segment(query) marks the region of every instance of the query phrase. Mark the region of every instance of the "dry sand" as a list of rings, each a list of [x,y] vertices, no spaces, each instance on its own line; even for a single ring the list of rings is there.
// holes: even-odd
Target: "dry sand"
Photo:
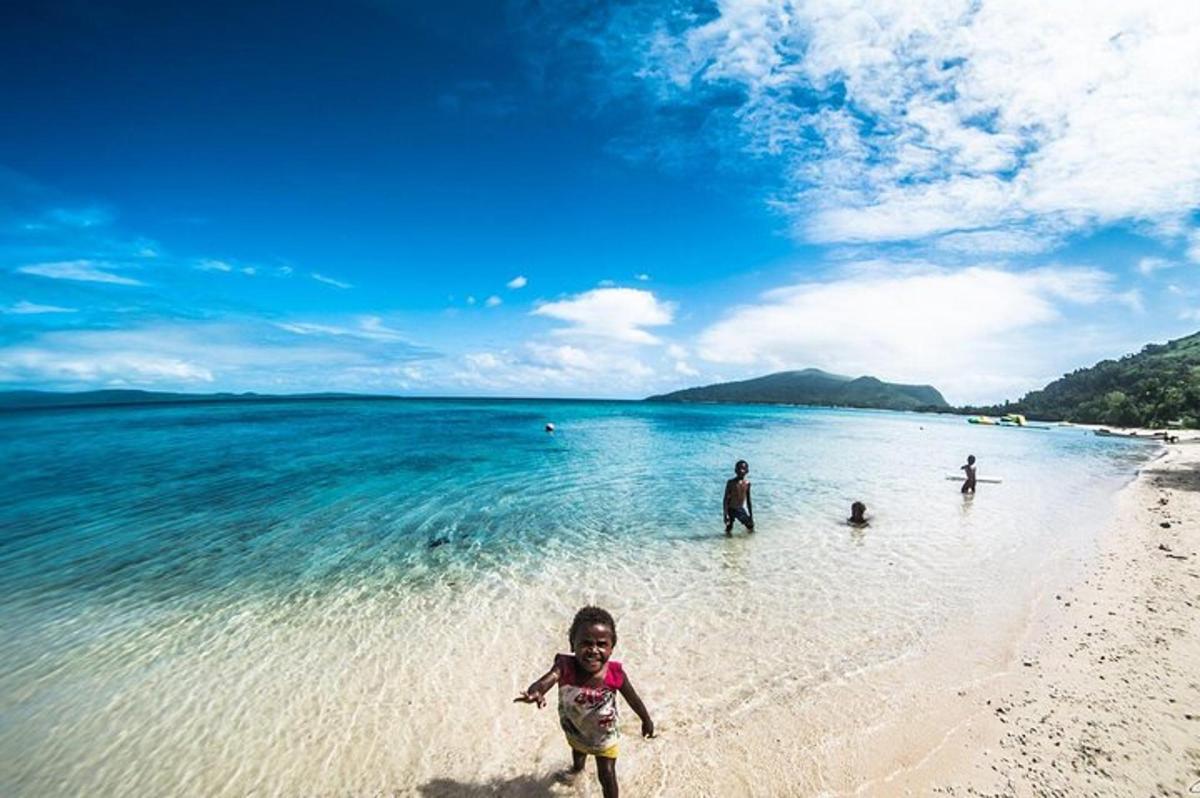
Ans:
[[[1166,447],[1162,457],[1148,464],[1120,496],[1116,522],[1100,543],[1100,552],[1083,577],[1051,589],[1041,600],[1029,632],[1015,650],[1012,663],[993,680],[957,694],[971,709],[947,731],[936,715],[915,719],[908,766],[902,765],[884,780],[865,784],[858,792],[871,795],[1024,796],[1182,796],[1200,794],[1200,441],[1193,440]]]

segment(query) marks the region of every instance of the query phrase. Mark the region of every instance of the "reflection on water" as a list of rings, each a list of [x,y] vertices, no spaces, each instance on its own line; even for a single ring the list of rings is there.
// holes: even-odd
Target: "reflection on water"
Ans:
[[[974,429],[957,419],[870,412],[563,402],[340,401],[14,413],[0,416],[0,572],[5,573],[0,621],[0,794],[250,795],[413,793],[446,784],[543,783],[535,768],[564,756],[552,714],[513,710],[510,694],[549,664],[578,605],[599,601],[619,617],[621,657],[667,735],[652,746],[631,748],[630,780],[650,791],[666,777],[707,785],[709,745],[730,753],[722,783],[763,784],[766,758],[792,768],[822,733],[795,717],[821,690],[917,651],[949,623],[1018,606],[1032,573],[1087,550],[1112,492],[1145,451],[1066,429],[1043,431]],[[750,460],[758,533],[724,538],[719,512],[724,481],[738,458]],[[980,473],[1003,473],[1006,481],[965,500],[944,476],[969,450],[980,457]],[[789,753],[754,748],[744,733],[767,719],[788,724]],[[846,529],[843,510],[860,497],[872,510],[871,527]],[[875,710],[842,704],[848,729]]]

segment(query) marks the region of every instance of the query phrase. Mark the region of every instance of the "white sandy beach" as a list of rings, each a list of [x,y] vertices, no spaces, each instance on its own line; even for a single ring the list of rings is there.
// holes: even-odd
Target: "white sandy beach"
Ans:
[[[909,751],[916,763],[883,784],[867,784],[864,794],[941,794],[957,796],[1179,796],[1200,793],[1200,557],[1200,442],[1189,440],[1168,447],[1163,457],[1147,465],[1119,497],[1118,518],[1101,543],[1101,552],[1082,579],[1054,586],[1043,596],[1028,635],[996,679],[958,697],[970,714],[951,729],[939,728],[938,715],[912,718],[920,739],[945,738],[933,751]]]

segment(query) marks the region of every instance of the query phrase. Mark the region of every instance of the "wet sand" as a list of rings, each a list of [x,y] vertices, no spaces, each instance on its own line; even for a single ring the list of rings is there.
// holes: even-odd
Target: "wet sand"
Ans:
[[[995,680],[959,694],[971,713],[947,731],[938,730],[936,716],[913,720],[922,731],[909,758],[918,758],[912,767],[899,770],[885,783],[866,784],[858,793],[969,796],[1175,796],[1200,794],[1200,441],[1191,440],[1167,447],[1162,457],[1148,464],[1121,494],[1116,522],[1100,542],[1100,552],[1081,580],[1057,586],[1042,597],[1028,635],[1005,670]],[[922,742],[941,735],[942,742],[921,758]]]

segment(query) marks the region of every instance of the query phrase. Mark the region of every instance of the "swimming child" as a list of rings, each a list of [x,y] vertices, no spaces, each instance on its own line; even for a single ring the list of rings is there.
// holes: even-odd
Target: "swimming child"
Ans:
[[[594,756],[604,798],[618,798],[618,786],[615,772],[618,733],[616,692],[620,693],[641,720],[642,736],[649,738],[654,737],[654,723],[619,662],[609,659],[617,641],[614,618],[600,607],[586,606],[576,613],[569,631],[570,654],[557,654],[551,669],[515,698],[514,702],[536,704],[540,709],[546,705],[545,695],[553,685],[558,684],[558,708],[560,723],[572,752],[573,762],[569,774],[573,776],[583,771],[588,755]]]
[[[862,501],[854,501],[851,506],[851,514],[847,522],[852,525],[862,527],[868,526],[869,522],[865,516],[866,506]]]
[[[960,468],[965,472],[965,480],[961,490],[962,494],[974,494],[976,490],[976,467],[975,465],[976,459],[974,455],[969,455],[967,459],[967,463]]]
[[[746,527],[748,532],[754,532],[751,497],[751,482],[745,478],[749,470],[748,463],[744,460],[739,460],[734,466],[735,477],[727,480],[723,501],[723,517],[726,535],[731,535],[733,524],[735,519],[739,521]]]

